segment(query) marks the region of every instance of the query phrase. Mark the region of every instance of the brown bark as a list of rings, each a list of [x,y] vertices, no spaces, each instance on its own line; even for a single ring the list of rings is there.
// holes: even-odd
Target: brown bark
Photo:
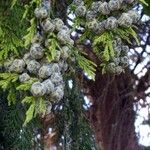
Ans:
[[[42,140],[44,146],[44,150],[55,150],[57,147],[57,150],[62,150],[62,149],[59,145],[59,134],[57,130],[55,129],[55,125],[57,121],[57,116],[52,113],[51,114],[44,116],[45,117],[41,119],[43,125],[43,129]],[[51,127],[52,131],[50,133],[49,130]]]
[[[131,79],[129,73],[123,74],[119,76],[102,75],[97,71],[96,77],[96,81],[95,82],[89,81],[88,85],[92,99],[93,104],[90,110],[89,115],[90,120],[93,126],[97,142],[100,150],[140,150],[142,149],[138,144],[135,132],[134,124],[135,118],[135,113],[133,109],[133,106],[134,98],[131,96],[127,94],[132,91],[131,83]]]

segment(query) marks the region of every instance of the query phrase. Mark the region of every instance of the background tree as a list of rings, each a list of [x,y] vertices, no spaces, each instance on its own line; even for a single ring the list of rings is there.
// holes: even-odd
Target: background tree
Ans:
[[[142,105],[146,104],[146,98],[150,95],[147,91],[150,85],[149,66],[149,51],[147,47],[149,44],[149,31],[150,27],[149,20],[137,23],[138,16],[135,13],[136,18],[134,23],[137,27],[131,26],[131,22],[121,18],[120,22],[108,17],[111,17],[110,9],[113,13],[113,16],[119,20],[118,12],[121,14],[133,8],[140,10],[141,6],[137,2],[125,1],[120,6],[121,1],[115,6],[110,8],[113,4],[109,3],[109,9],[103,6],[109,1],[102,2],[89,0],[81,1],[46,1],[37,0],[27,1],[28,0],[20,1],[14,0],[11,2],[7,0],[0,2],[0,50],[1,70],[0,79],[1,77],[0,85],[4,91],[1,91],[0,112],[1,120],[0,129],[1,149],[27,150],[28,149],[53,149],[80,150],[90,150],[94,149],[109,150],[139,150],[144,148],[138,144],[138,137],[136,136],[134,124],[136,113],[133,108],[142,98],[143,102]],[[36,75],[33,63],[30,68],[27,62],[25,71],[31,76],[30,80],[21,83],[20,74],[21,58],[25,61],[25,54],[30,51],[33,58],[42,65],[47,63],[53,66],[53,63],[62,65],[63,69],[59,72],[63,75],[63,84],[62,88],[64,92],[63,98],[56,97],[52,94],[44,95],[35,92],[39,91],[39,85],[34,92],[33,84],[38,81],[43,82],[43,74]],[[129,60],[124,59],[122,65],[115,64],[117,60],[117,56],[127,58],[125,52],[125,56],[119,55],[114,47],[115,41],[121,42],[121,46],[125,48],[127,44],[131,49],[128,53],[130,57],[130,66],[125,68],[123,67]],[[37,42],[44,50],[44,57],[41,61],[42,51],[37,55],[33,46]],[[137,74],[136,68],[145,61],[143,68]],[[141,19],[143,14],[149,12],[148,6],[144,5],[146,12],[141,11]],[[69,53],[65,53],[64,45],[70,49]],[[90,102],[90,108],[85,101],[85,96]],[[62,24],[66,25],[63,29],[65,33],[60,30]],[[145,69],[144,75],[139,76],[140,72]],[[62,19],[64,23],[58,22],[58,17]],[[67,33],[69,27],[73,34]],[[51,18],[50,22],[46,20],[47,16]],[[97,8],[100,4],[101,11]],[[98,21],[98,29],[95,21]],[[143,48],[141,51],[137,47]],[[90,13],[94,10],[94,14]],[[119,23],[119,27],[115,26]],[[57,84],[55,90],[59,86]],[[105,25],[105,30],[102,26]],[[88,11],[84,12],[86,8]],[[49,15],[45,13],[49,12]]]

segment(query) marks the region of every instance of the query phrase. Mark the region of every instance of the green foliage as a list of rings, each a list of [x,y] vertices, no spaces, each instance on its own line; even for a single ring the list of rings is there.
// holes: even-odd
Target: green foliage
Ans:
[[[20,85],[16,87],[17,90],[22,91],[28,91],[33,83],[39,80],[36,78],[31,78],[30,80],[20,84]]]
[[[48,44],[48,48],[47,48],[45,53],[46,53],[47,60],[50,62],[53,60],[54,60],[54,59],[56,56],[56,50],[60,50],[61,49],[59,44],[57,40],[57,38],[55,34],[52,33],[48,35],[48,42],[47,40]]]
[[[109,51],[109,47],[110,46],[106,45],[103,53],[103,56],[102,56],[105,61],[109,61],[110,60]]]
[[[12,86],[8,91],[8,95],[7,98],[9,107],[11,104],[15,104],[17,99],[17,95],[15,87]]]
[[[105,74],[106,72],[106,66],[108,66],[104,63],[103,62],[100,66],[102,69],[102,74]]]
[[[146,0],[140,0],[138,1],[147,6],[149,5]]]
[[[119,28],[114,30],[113,33],[118,36],[122,39],[126,41],[130,44],[132,44],[130,40],[131,38],[135,38],[134,39],[138,45],[139,43],[138,36],[136,32],[134,31],[132,27],[128,28]]]
[[[102,58],[104,61],[108,62],[110,59],[111,58],[115,57],[114,56],[114,52],[112,43],[113,37],[111,32],[104,32],[103,34],[99,36],[95,36],[93,44],[93,49],[95,53],[96,53],[98,57]]]
[[[27,82],[25,83],[24,83],[20,85],[16,88],[18,91],[25,91],[29,90],[32,84],[32,83]]]
[[[21,51],[20,51],[23,46],[22,36],[25,32],[26,23],[25,21],[21,23],[20,22],[24,10],[23,6],[19,5],[17,1],[15,6],[15,0],[14,2],[12,5],[13,5],[13,9],[11,9],[11,5],[10,2],[8,2],[8,0],[5,1],[2,1],[0,7],[0,43],[0,60],[7,59],[10,55],[11,54],[16,55],[18,56]]]
[[[20,75],[13,73],[0,73],[0,87],[4,90],[5,90],[11,87],[11,85],[17,81],[18,80],[18,76]]]
[[[110,58],[113,58],[115,56],[113,48],[113,43],[112,45],[114,37],[118,36],[119,37],[125,41],[126,41],[130,44],[132,44],[130,39],[132,38],[137,42],[135,43],[139,44],[138,36],[136,32],[134,31],[132,27],[129,28],[118,28],[113,30],[109,32],[105,32],[101,35],[99,36],[95,36],[94,38],[93,45],[93,49],[95,53],[98,57],[103,59],[104,61],[109,62]],[[104,64],[103,65],[104,67]]]
[[[75,83],[77,83],[74,78],[70,78],[73,80],[73,87],[71,90],[68,84],[68,86],[66,85],[65,93],[66,91],[65,103],[63,104],[63,108],[64,109],[60,110],[59,117],[59,123],[61,130],[63,129],[63,131],[62,135],[64,136],[64,140],[62,142],[64,146],[64,149],[79,150],[89,150],[94,149],[92,150],[97,150],[93,136],[91,128],[85,114],[86,112],[84,108],[83,109],[83,105],[86,105],[84,99],[83,95],[79,89],[78,85]]]
[[[16,5],[17,1],[18,0],[12,0],[11,7],[12,10],[15,5]]]
[[[16,96],[17,96],[15,87],[16,85],[16,83],[18,79],[19,75],[14,73],[0,73],[0,86],[3,90],[8,92],[7,101],[8,99],[8,105],[10,106],[11,104],[15,104],[16,102]]]
[[[25,18],[29,18],[31,19],[27,20],[28,22],[29,20],[30,24],[28,28],[27,27],[27,32],[23,38],[24,40],[24,46],[26,49],[28,45],[29,46],[30,45],[33,38],[36,32],[36,30],[37,24],[36,19],[34,15],[34,11],[33,10],[40,5],[41,1],[42,0],[31,0],[29,3],[25,4],[24,8],[24,12],[22,16],[22,20],[21,18],[22,21],[25,20],[27,19]]]
[[[27,36],[26,34],[23,38],[25,42],[24,41],[24,46],[27,47],[30,43],[31,45],[31,42],[36,32],[36,25],[35,18],[32,18],[30,21],[30,26],[27,30]]]
[[[34,97],[30,96],[26,96],[22,101],[22,103],[26,103],[29,104],[31,103],[35,100]]]
[[[44,116],[46,112],[46,106],[45,99],[43,97],[39,97],[36,101],[36,102],[35,106],[36,104],[35,108],[34,117],[35,117],[39,114]]]
[[[0,14],[2,14],[0,17],[0,60],[2,60],[6,59],[10,56],[22,54],[24,53],[23,51],[19,52],[22,48],[26,47],[30,44],[32,39],[36,32],[36,26],[37,26],[35,18],[33,18],[33,11],[34,7],[39,6],[41,2],[41,0],[33,0],[28,3],[28,1],[25,6],[24,8],[21,3],[19,1],[15,0],[11,1],[11,3],[7,0],[2,2],[0,6]],[[18,74],[10,73],[0,73],[0,86],[4,91],[8,90],[8,97],[7,95],[8,103],[9,105],[14,104],[16,103],[16,99],[20,99],[21,98],[16,96],[21,92],[19,91],[23,91],[25,92],[23,95],[27,92],[28,92],[33,82],[37,81],[37,79],[33,78],[32,78],[27,82],[21,83],[20,86],[17,81],[19,76]],[[34,114],[43,113],[45,113],[46,107],[45,109],[45,104],[43,98],[38,98],[37,102],[32,96],[32,101],[26,113],[26,119],[24,125],[26,125],[32,119]],[[26,27],[28,26],[28,19],[31,19],[30,20],[30,27]],[[24,103],[27,103],[26,99],[24,99]],[[27,34],[25,36],[26,29],[27,28]],[[24,45],[23,42],[22,37],[24,40]],[[30,11],[32,11],[31,15]],[[27,20],[26,18],[27,16],[28,18]],[[25,35],[24,37],[22,36]]]
[[[33,119],[35,108],[35,100],[33,97],[31,104],[29,108],[26,112],[26,118],[24,124],[25,127],[27,124],[28,123]]]
[[[140,41],[139,41],[137,33],[133,30],[134,29],[130,27],[128,30],[128,32],[130,35],[131,36],[132,36],[138,45],[140,45]]]
[[[0,73],[0,86],[3,90],[8,91],[8,95],[7,98],[9,106],[16,103],[17,95],[17,94],[16,90],[23,91],[29,91],[30,88],[33,83],[34,82],[38,80],[36,78],[32,78],[27,82],[20,84],[21,85],[16,84],[16,83],[18,79],[19,75],[14,73]],[[31,104],[26,112],[26,118],[24,124],[25,127],[32,119],[36,117],[37,114],[45,114],[46,108],[45,102],[43,98],[39,97],[40,98],[30,97],[26,96],[22,101],[23,105],[24,103]]]
[[[93,79],[94,81],[95,79],[95,74],[96,68],[96,64],[92,61],[85,57],[88,55],[85,53],[75,53],[75,56],[78,64],[81,69],[83,69],[84,72],[88,74],[87,75]]]
[[[26,150],[31,149],[34,141],[35,136],[33,131],[38,122],[34,122],[37,118],[38,115],[45,115],[46,111],[45,97],[33,97],[29,91],[32,84],[38,79],[32,77],[29,81],[19,84],[18,79],[19,75],[14,73],[0,73],[0,87],[8,94],[7,96],[9,107],[7,106],[2,113],[2,119],[0,124],[0,128],[4,128],[3,134],[6,136],[6,140],[10,146],[6,149],[22,150]],[[24,49],[29,47],[34,36],[37,31],[37,26],[38,22],[34,16],[34,8],[39,6],[41,4],[41,0],[33,0],[24,2],[15,0],[10,1],[8,0],[5,1],[3,0],[0,6],[0,60],[4,61],[6,59],[24,54]],[[96,149],[94,143],[93,134],[90,127],[88,122],[85,116],[85,110],[82,105],[85,105],[84,99],[84,95],[76,84],[75,77],[70,77],[73,81],[73,88],[71,89],[66,83],[65,96],[64,101],[59,102],[63,110],[59,110],[60,114],[60,121],[63,128],[61,129],[63,134],[65,138],[64,140],[66,144],[69,143],[69,138],[73,141],[71,144],[71,149],[82,150],[91,150],[91,148]],[[115,54],[114,53],[112,42],[115,36],[117,36],[131,44],[131,38],[135,39],[137,43],[139,43],[136,32],[131,28],[118,28],[111,31],[104,32],[102,35],[95,36],[95,33],[90,31],[85,27],[84,33],[79,40],[82,43],[85,39],[89,39],[92,41],[93,45],[92,45],[95,53],[98,57],[103,59],[104,63],[100,65],[103,67],[102,73],[106,73],[106,65]],[[85,53],[76,48],[70,47],[75,58],[77,63],[77,67],[79,67],[90,77],[94,80],[95,78],[96,64],[88,58],[88,54]],[[59,42],[55,34],[51,33],[50,35],[45,34],[46,38],[48,38],[48,46],[44,47],[46,56],[49,61],[50,62],[54,60],[56,56],[57,50],[61,50]],[[76,18],[72,31],[81,26],[81,23],[84,27],[85,20],[82,18]],[[85,0],[86,7],[90,7],[92,0]],[[143,3],[146,4],[144,0],[139,0]],[[75,8],[72,5],[73,13]],[[54,0],[53,4],[54,3],[58,4]],[[22,102],[19,101],[23,98]],[[66,82],[69,81],[66,78]],[[16,139],[13,142],[12,139]],[[3,99],[5,101],[6,97]]]
[[[36,8],[37,7],[41,4],[42,0],[31,0],[30,3],[30,5],[36,4]]]
[[[145,0],[148,5],[144,4],[143,5],[144,9],[143,9],[145,14],[150,15],[150,0]]]
[[[20,102],[18,98],[18,103],[17,103],[14,105],[8,106],[6,101],[6,97],[7,93],[3,92],[4,93],[0,93],[0,109],[1,107],[0,116],[0,137],[3,135],[2,139],[1,137],[0,145],[6,150],[30,150],[33,148],[33,144],[34,144],[37,142],[33,139],[35,139],[35,133],[36,129],[41,128],[40,122],[39,122],[38,118],[33,119],[28,125],[29,126],[23,127],[22,125],[25,118],[25,112],[26,110]],[[41,144],[37,144],[39,145],[39,149],[43,149],[42,148]]]
[[[8,90],[8,97],[7,95],[8,103],[9,105],[17,103],[16,102],[17,97],[16,90],[23,91],[29,91],[30,88],[33,83],[34,82],[38,80],[36,78],[32,78],[27,82],[23,83],[18,86],[19,85],[14,83],[17,82],[19,75],[14,73],[1,73],[0,76],[0,86],[4,91]],[[46,107],[43,98],[37,98],[37,100],[33,97],[25,97],[22,101],[22,103],[26,103],[31,105],[30,106],[26,113],[26,119],[24,123],[24,125],[25,125],[30,122],[33,118],[34,116],[35,118],[37,114],[44,114],[46,110]]]
[[[33,12],[34,8],[39,6],[41,2],[41,0],[31,0],[31,1],[24,5],[25,10],[24,11],[23,15],[22,16],[22,20],[26,19],[28,16],[32,16],[32,18],[34,13]],[[16,0],[14,0],[14,1],[15,1]]]
[[[34,118],[35,118],[37,114],[45,114],[46,110],[46,106],[44,98],[41,97],[37,98],[36,98],[32,96],[26,96],[22,101],[23,105],[25,103],[30,105],[27,111],[26,112],[26,117],[25,121],[23,125],[25,126]]]

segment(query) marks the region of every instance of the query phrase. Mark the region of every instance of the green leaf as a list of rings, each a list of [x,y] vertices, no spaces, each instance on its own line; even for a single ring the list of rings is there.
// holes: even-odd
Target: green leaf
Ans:
[[[7,98],[9,107],[11,104],[15,104],[16,100],[16,92],[14,87],[10,88]]]
[[[25,19],[30,9],[30,6],[28,5],[23,6],[25,7],[25,11],[24,12],[21,20],[23,21],[23,19]]]
[[[37,99],[36,102],[35,114],[34,115],[35,117],[38,113],[39,114],[45,115],[46,109],[46,105],[45,101],[43,97],[41,97]]]
[[[27,29],[27,33],[28,31],[27,36],[26,34],[23,38],[25,42],[24,41],[24,46],[27,47],[31,42],[36,32],[36,27],[35,18],[32,18],[30,21],[31,26]]]
[[[96,36],[94,40],[94,45],[93,43],[94,47],[93,49],[95,53],[100,59],[101,57],[101,53],[102,55],[102,59],[106,60],[104,61],[109,61],[111,56],[113,58],[115,54],[114,55],[114,51],[112,41],[113,38],[111,37],[113,37],[111,32],[106,32],[101,35],[99,36]],[[103,49],[104,46],[104,50],[100,51],[102,49]]]
[[[4,35],[1,25],[0,28],[0,37],[2,37]]]
[[[45,101],[43,97],[40,97],[36,98],[32,96],[26,96],[22,101],[23,104],[30,104],[30,106],[26,113],[26,119],[24,123],[24,125],[25,125],[31,121],[32,119],[33,118],[37,116],[38,114],[42,114],[45,115],[46,109],[46,105]]]
[[[11,7],[11,9],[14,7],[17,1],[18,0],[12,0]]]
[[[34,116],[35,106],[35,101],[33,102],[32,103],[26,113],[26,118],[24,123],[23,126],[25,126],[32,120]]]
[[[111,57],[113,58],[115,54],[114,52],[113,43],[112,45],[112,40],[111,40],[107,42],[108,44],[110,56]]]
[[[107,45],[106,44],[103,54],[103,56],[102,56],[105,61],[109,61],[110,59],[109,52],[109,48],[108,50],[109,46]]]
[[[16,88],[18,90],[25,91],[29,90],[31,86],[32,85],[28,83],[24,83],[20,85]]]
[[[140,2],[147,6],[149,6],[149,4],[144,0],[139,0]]]
[[[26,96],[22,101],[23,104],[26,103],[30,104],[31,103],[35,101],[35,98],[32,96]]]
[[[19,75],[14,73],[0,73],[0,85],[3,90],[4,90],[8,89],[11,84],[12,86],[12,83],[16,82],[18,79]]]
[[[140,41],[139,41],[137,33],[134,31],[132,27],[131,26],[128,30],[130,31],[128,31],[131,36],[133,36],[133,37],[138,45],[140,45]]]
[[[106,72],[106,66],[105,64],[102,68],[102,74],[105,74]]]
[[[20,75],[13,73],[0,73],[0,78],[4,79],[5,80],[10,78],[13,79],[18,79],[18,76]]]
[[[129,28],[118,28],[114,30],[113,29],[113,34],[114,34],[121,38],[122,39],[126,40],[129,44],[133,44],[130,42],[130,40],[129,36],[130,38],[129,34],[130,36],[128,29]]]
[[[43,98],[39,98],[38,102],[39,100],[39,112],[43,113],[44,115],[46,111],[46,104],[44,99]]]
[[[29,78],[31,79],[27,81],[23,83],[22,83],[16,88],[17,90],[26,91],[30,89],[32,84],[37,81],[39,80],[36,78]]]
[[[95,63],[81,55],[82,54],[76,54],[76,58],[79,65],[79,67],[81,67],[85,73],[88,73],[86,74],[94,80],[95,80],[95,75],[96,67],[97,65]]]
[[[40,5],[42,1],[40,0],[32,0],[30,3],[32,6],[35,2],[36,6]]]
[[[48,40],[48,44],[49,46],[47,48],[45,53],[48,60],[50,62],[55,59],[56,55],[56,51],[60,49],[61,49],[58,43],[55,35],[53,34],[51,34],[49,39]]]
[[[93,44],[94,46],[101,43],[102,44],[104,44],[109,40],[111,39],[109,38],[110,36],[108,32],[104,32],[103,34],[99,36],[95,36]]]
[[[5,80],[1,80],[0,83],[1,88],[4,90],[8,89],[10,82]]]

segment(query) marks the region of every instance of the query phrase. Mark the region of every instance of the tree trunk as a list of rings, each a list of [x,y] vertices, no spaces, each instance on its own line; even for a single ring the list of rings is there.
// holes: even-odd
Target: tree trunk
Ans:
[[[95,83],[91,81],[88,83],[93,105],[92,106],[89,112],[89,114],[90,120],[94,129],[96,140],[98,144],[100,150],[142,150],[142,149],[138,144],[135,132],[134,122],[135,120],[135,113],[133,109],[134,99],[134,97],[129,94],[133,89],[132,88],[130,73],[122,74],[119,76],[102,75],[97,71]]]

